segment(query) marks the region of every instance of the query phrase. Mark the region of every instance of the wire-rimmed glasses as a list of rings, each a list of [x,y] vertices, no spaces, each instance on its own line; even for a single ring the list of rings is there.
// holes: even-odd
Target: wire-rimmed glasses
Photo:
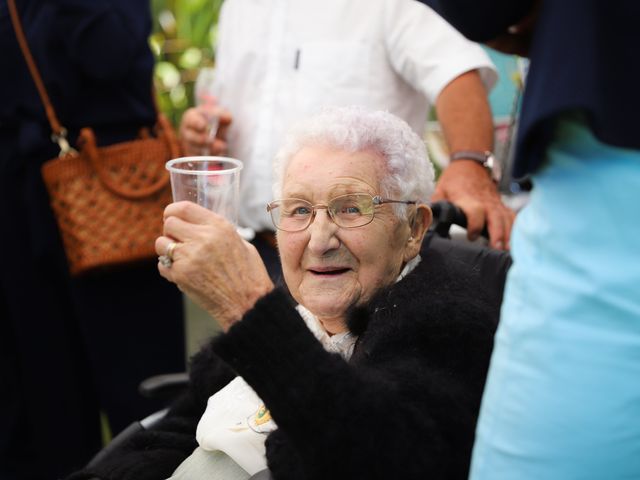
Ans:
[[[386,199],[378,195],[374,196],[366,193],[344,194],[333,198],[326,204],[314,205],[304,199],[290,198],[273,201],[267,205],[267,210],[270,214],[274,225],[277,229],[288,232],[296,232],[304,230],[311,224],[314,219],[318,209],[326,209],[329,216],[334,223],[342,228],[354,228],[364,226],[372,222],[374,217],[376,207],[389,203],[416,204],[418,201],[410,201]]]

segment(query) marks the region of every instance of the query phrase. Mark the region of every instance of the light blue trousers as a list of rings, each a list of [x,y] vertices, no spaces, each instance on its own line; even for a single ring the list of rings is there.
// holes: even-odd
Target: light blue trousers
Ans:
[[[508,275],[501,317],[477,430],[471,470],[472,480],[505,480],[640,479],[640,152],[611,147],[600,143],[579,120],[566,118],[559,124],[546,166],[534,177],[534,188],[528,205],[518,216],[512,239],[513,266]]]

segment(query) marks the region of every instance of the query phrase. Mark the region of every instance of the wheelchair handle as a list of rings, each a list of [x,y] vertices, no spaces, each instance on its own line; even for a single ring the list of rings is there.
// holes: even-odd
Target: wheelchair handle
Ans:
[[[148,378],[141,382],[138,388],[139,393],[145,398],[158,399],[167,399],[175,397],[177,394],[186,389],[188,382],[188,375],[185,371],[180,373],[175,373],[158,375]]]
[[[433,213],[435,233],[442,237],[448,238],[451,225],[457,225],[464,228],[467,228],[467,219],[465,214],[462,209],[450,202],[446,201],[439,201],[431,204],[430,207]],[[486,223],[481,233],[482,236],[488,239],[489,235]]]

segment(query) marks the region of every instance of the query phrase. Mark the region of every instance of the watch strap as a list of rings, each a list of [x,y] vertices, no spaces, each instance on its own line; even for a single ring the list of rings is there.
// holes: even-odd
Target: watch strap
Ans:
[[[493,153],[489,151],[486,151],[460,150],[452,153],[450,157],[451,161],[464,159],[473,160],[484,165],[486,165],[488,159]]]
[[[501,169],[492,152],[487,151],[461,150],[452,153],[450,157],[450,161],[463,160],[471,160],[476,162],[483,166],[489,173],[491,177],[495,182],[499,182],[501,178]]]

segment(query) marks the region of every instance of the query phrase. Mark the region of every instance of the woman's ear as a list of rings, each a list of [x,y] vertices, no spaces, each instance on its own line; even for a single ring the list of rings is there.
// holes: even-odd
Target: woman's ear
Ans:
[[[411,231],[411,233],[407,241],[407,246],[404,257],[405,262],[415,257],[419,253],[425,234],[432,222],[432,212],[429,206],[422,204],[418,204],[415,209],[412,215],[409,216],[409,224]]]

